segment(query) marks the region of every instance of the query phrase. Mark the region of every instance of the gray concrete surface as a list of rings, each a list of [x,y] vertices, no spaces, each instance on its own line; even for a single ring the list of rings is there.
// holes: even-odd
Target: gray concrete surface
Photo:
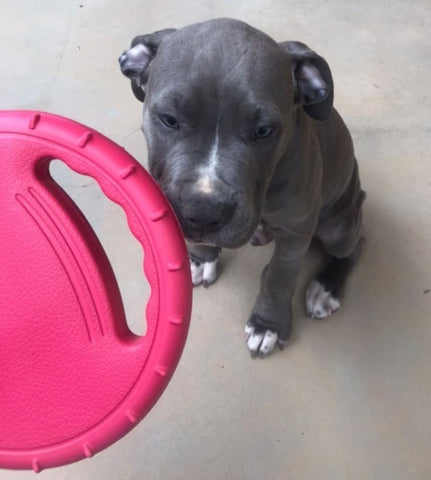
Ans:
[[[243,19],[280,40],[303,40],[329,60],[335,81],[335,103],[352,131],[367,199],[365,213],[368,242],[364,258],[353,275],[340,312],[325,322],[307,320],[303,306],[304,290],[321,258],[313,249],[307,259],[296,296],[294,333],[288,348],[263,361],[251,360],[244,345],[243,327],[257,291],[259,273],[271,254],[271,246],[259,249],[248,246],[223,256],[221,279],[207,291],[196,288],[191,329],[182,360],[166,392],[144,421],[122,440],[90,460],[40,473],[45,479],[172,479],[413,480],[431,479],[431,250],[430,77],[431,71],[430,4],[427,0],[404,1],[279,0],[215,1],[57,0],[1,0],[0,31],[0,109],[42,109],[86,123],[119,143],[145,164],[145,146],[140,130],[140,110],[118,68],[116,59],[134,35],[220,16]],[[118,275],[133,329],[142,331],[146,289],[140,270],[141,254],[135,241],[128,234],[120,211],[103,199],[94,183],[57,167],[56,177],[83,207],[106,246]],[[1,470],[0,480],[35,478],[33,473]]]

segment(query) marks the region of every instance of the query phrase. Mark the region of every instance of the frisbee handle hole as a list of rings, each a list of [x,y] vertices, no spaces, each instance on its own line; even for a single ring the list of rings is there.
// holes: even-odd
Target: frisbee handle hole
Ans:
[[[121,207],[107,198],[103,193],[98,183],[91,177],[76,173],[60,160],[55,159],[50,162],[49,169],[50,175],[53,179],[68,195],[86,218],[99,240],[110,262],[119,286],[129,330],[134,334],[140,336],[145,335],[147,327],[145,316],[145,308],[150,295],[150,287],[143,272],[143,250],[141,245],[129,230],[125,213]]]

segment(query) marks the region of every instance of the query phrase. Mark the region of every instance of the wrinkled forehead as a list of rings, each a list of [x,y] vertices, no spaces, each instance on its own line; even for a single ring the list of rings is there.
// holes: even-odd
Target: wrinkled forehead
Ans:
[[[203,90],[205,94],[232,91],[252,91],[258,100],[264,101],[271,97],[286,95],[292,88],[292,78],[290,62],[288,57],[275,41],[261,32],[251,28],[230,29],[225,32],[223,28],[213,29],[207,28],[197,29],[187,28],[177,31],[164,40],[151,66],[150,81],[150,88],[160,92],[170,90],[176,85],[178,90],[183,87],[185,91],[194,90]]]

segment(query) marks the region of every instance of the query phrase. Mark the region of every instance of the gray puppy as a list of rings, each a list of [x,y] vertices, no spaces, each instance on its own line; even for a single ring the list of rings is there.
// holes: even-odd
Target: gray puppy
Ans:
[[[327,62],[304,44],[297,42],[277,43],[265,34],[237,20],[217,19],[176,30],[170,29],[134,38],[130,48],[120,58],[121,71],[130,79],[135,96],[143,103],[143,129],[148,146],[150,171],[172,204],[188,241],[194,283],[207,285],[215,281],[217,259],[221,248],[237,248],[250,241],[257,246],[275,240],[273,257],[262,273],[260,291],[246,326],[247,345],[252,355],[264,356],[287,341],[291,330],[292,314],[291,303],[302,261],[314,235],[320,239],[328,255],[328,264],[310,285],[306,293],[307,315],[323,319],[338,309],[347,277],[359,256],[363,242],[362,229],[362,205],[365,195],[361,188],[350,134],[333,105],[333,82]]]

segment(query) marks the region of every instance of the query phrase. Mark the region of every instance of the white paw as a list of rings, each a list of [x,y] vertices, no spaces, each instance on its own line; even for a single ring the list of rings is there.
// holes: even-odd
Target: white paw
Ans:
[[[197,263],[191,260],[190,262],[192,279],[193,285],[197,286],[201,284],[206,287],[215,282],[217,278],[217,259],[211,262]]]
[[[245,328],[246,340],[247,347],[253,357],[258,355],[262,357],[267,355],[273,351],[275,346],[278,341],[278,334],[272,330],[260,331],[255,331],[255,328],[247,324]]]
[[[319,319],[325,318],[335,312],[340,306],[340,301],[331,295],[319,281],[314,280],[307,289],[306,296],[307,315],[312,318]]]

